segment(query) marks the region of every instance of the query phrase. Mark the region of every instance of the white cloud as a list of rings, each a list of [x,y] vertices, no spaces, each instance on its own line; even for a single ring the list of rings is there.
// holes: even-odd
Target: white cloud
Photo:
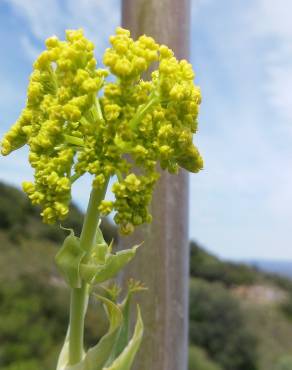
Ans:
[[[17,118],[21,110],[25,103],[25,91],[26,85],[22,86],[21,82],[17,78],[15,79],[9,75],[5,74],[5,71],[0,72],[0,78],[1,82],[0,87],[0,95],[1,99],[0,104],[1,119],[0,132],[0,139],[5,132],[8,128],[8,122],[10,126]]]
[[[292,36],[292,27],[291,20],[292,4],[290,0],[278,0],[275,4],[275,0],[257,0],[253,2],[248,15],[253,29],[258,36],[266,37],[267,35],[272,36],[278,37],[283,40],[288,41]]]
[[[268,79],[266,83],[266,89],[270,103],[273,104],[279,113],[281,115],[288,120],[291,126],[291,132],[292,130],[292,50],[291,50],[290,61],[279,62],[269,63],[266,69]]]
[[[23,45],[29,59],[33,59],[36,51],[39,47],[37,44],[44,41],[47,37],[55,34],[64,39],[64,29],[84,28],[87,37],[96,43],[97,54],[102,52],[108,42],[108,37],[119,23],[120,19],[120,0],[85,0],[81,1],[75,0],[30,0],[26,1],[18,0],[5,0],[12,8],[16,15],[26,23],[30,30],[32,36],[23,38]]]
[[[191,0],[191,10],[192,18],[196,17],[199,11],[201,11],[203,7],[210,4],[210,3],[215,0]]]
[[[29,36],[25,34],[21,36],[20,42],[22,47],[26,54],[30,61],[31,60],[35,60],[38,55],[40,54],[41,50],[40,48],[39,48],[35,45],[30,37],[27,37]]]
[[[291,45],[292,31],[292,24],[291,20],[292,4],[291,0],[280,0],[276,2],[272,0],[258,0],[253,2],[247,14],[247,18],[249,22],[249,31],[250,35],[262,50],[262,54],[260,57],[262,61],[266,79],[265,86],[265,90],[268,100],[276,110],[277,114],[290,122],[292,127],[292,96],[291,92],[292,80],[292,49]]]
[[[63,22],[64,15],[61,6],[61,2],[57,0],[25,0],[27,1],[19,0],[4,0],[11,5],[16,15],[20,17],[25,20],[30,28],[33,35],[38,39],[43,40],[53,33],[59,32],[60,28]]]

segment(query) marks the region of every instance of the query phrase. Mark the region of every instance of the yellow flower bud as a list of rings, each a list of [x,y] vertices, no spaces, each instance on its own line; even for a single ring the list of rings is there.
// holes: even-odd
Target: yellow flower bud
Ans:
[[[127,37],[130,37],[130,31],[121,27],[117,27],[116,30],[116,34],[119,35],[123,35]]]
[[[132,66],[130,62],[125,58],[124,58],[117,61],[114,66],[114,71],[118,76],[125,77],[131,74],[132,70]]]
[[[100,205],[99,208],[100,213],[105,216],[111,213],[113,209],[113,203],[114,202],[110,201],[103,200]]]
[[[32,194],[35,190],[35,187],[33,183],[29,182],[23,182],[22,185],[23,191],[28,194]]]
[[[48,49],[56,47],[59,45],[59,41],[57,37],[55,36],[51,36],[53,37],[48,38],[45,42]]]
[[[102,174],[100,174],[96,176],[93,181],[93,187],[98,188],[96,189],[100,189],[104,184],[106,180],[104,175]]]
[[[133,233],[134,229],[134,225],[131,223],[125,223],[127,224],[122,224],[120,228],[121,233],[124,235],[128,235],[132,233]]]

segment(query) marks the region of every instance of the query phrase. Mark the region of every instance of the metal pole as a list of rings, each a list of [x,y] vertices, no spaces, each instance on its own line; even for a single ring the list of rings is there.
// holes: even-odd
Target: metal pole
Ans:
[[[188,212],[188,175],[184,170],[177,175],[163,174],[156,189],[151,208],[153,219],[153,224],[141,227],[131,238],[124,238],[121,244],[137,243],[144,239],[144,244],[140,249],[137,257],[130,267],[125,278],[133,277],[144,282],[148,288],[148,292],[141,294],[140,299],[145,326],[145,333],[143,343],[135,364],[135,370],[187,370],[188,332],[188,289],[189,267]],[[157,42],[166,44],[173,49],[177,58],[189,58],[190,0],[122,0],[122,26],[130,30],[133,38],[137,38],[140,34],[146,34],[155,38]]]

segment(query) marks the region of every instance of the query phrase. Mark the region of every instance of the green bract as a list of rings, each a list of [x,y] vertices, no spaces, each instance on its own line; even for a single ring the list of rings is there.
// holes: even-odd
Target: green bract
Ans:
[[[135,284],[133,287],[129,286],[127,296],[121,304],[102,296],[96,296],[104,305],[109,321],[109,326],[108,331],[97,344],[89,349],[83,356],[82,360],[78,363],[73,365],[69,365],[69,337],[67,335],[62,349],[58,359],[57,370],[130,370],[137,352],[140,346],[143,334],[143,324],[139,306],[137,306],[137,320],[135,326],[134,332],[131,339],[129,329],[130,324],[129,315],[130,313],[128,308],[132,294],[144,288]]]
[[[100,244],[98,241],[88,254],[80,245],[80,239],[74,235],[73,229],[64,241],[63,245],[59,250],[55,258],[56,263],[60,273],[71,288],[80,288],[83,280],[90,285],[93,285],[104,282],[113,278],[133,259],[139,246],[135,246],[130,249],[120,251],[115,254],[112,254],[112,245],[107,245],[104,239]],[[99,227],[97,231],[101,234]]]
[[[87,172],[94,176],[93,185],[99,189],[110,177],[117,176],[117,180],[112,189],[116,199],[112,202],[104,201],[98,207],[103,215],[116,211],[115,220],[125,234],[132,232],[135,226],[152,220],[147,209],[152,197],[153,188],[159,176],[156,164],[172,173],[177,173],[180,166],[193,173],[202,169],[203,163],[198,151],[194,145],[192,138],[197,128],[197,115],[201,97],[199,88],[193,84],[194,73],[190,64],[185,60],[178,61],[167,46],[158,44],[150,37],[143,35],[136,42],[130,38],[130,32],[118,27],[115,35],[110,37],[111,48],[106,50],[103,59],[104,64],[109,70],[96,68],[96,61],[94,57],[94,45],[84,37],[82,30],[66,31],[66,41],[61,41],[56,37],[49,38],[46,42],[47,49],[36,60],[27,91],[27,103],[19,118],[2,140],[2,154],[6,155],[25,144],[30,147],[29,160],[35,171],[35,182],[23,182],[23,188],[33,203],[42,206],[42,215],[45,222],[52,223],[67,216],[69,203],[71,198],[71,187],[74,180]],[[154,62],[159,66],[145,82],[142,77]],[[114,76],[107,81],[106,77],[110,74]]]

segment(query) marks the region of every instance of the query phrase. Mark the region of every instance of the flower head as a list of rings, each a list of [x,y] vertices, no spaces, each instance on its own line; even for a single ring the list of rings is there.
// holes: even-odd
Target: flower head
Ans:
[[[27,92],[27,103],[19,118],[2,140],[1,152],[4,156],[27,143],[30,149],[29,160],[35,171],[35,182],[24,182],[23,188],[33,203],[41,205],[44,221],[50,223],[66,217],[71,196],[72,178],[80,176],[87,172],[94,176],[93,186],[101,187],[109,177],[117,175],[118,180],[113,186],[114,202],[103,201],[98,208],[103,215],[116,211],[114,219],[124,233],[130,233],[135,226],[151,220],[148,210],[154,186],[159,176],[157,164],[172,173],[177,173],[180,167],[192,172],[198,172],[203,166],[202,159],[193,143],[193,135],[196,131],[198,110],[201,99],[200,90],[193,82],[194,73],[190,64],[184,60],[178,61],[167,46],[158,44],[150,37],[143,35],[135,42],[130,36],[130,31],[117,27],[116,35],[110,37],[111,47],[105,51],[103,62],[108,69],[96,68],[96,61],[94,57],[94,45],[84,37],[82,30],[66,31],[66,41],[61,41],[56,37],[49,38],[46,42],[47,50],[40,54],[34,65]],[[154,63],[159,66],[151,75],[150,81],[142,78]],[[106,78],[110,73],[113,77],[108,82]]]

